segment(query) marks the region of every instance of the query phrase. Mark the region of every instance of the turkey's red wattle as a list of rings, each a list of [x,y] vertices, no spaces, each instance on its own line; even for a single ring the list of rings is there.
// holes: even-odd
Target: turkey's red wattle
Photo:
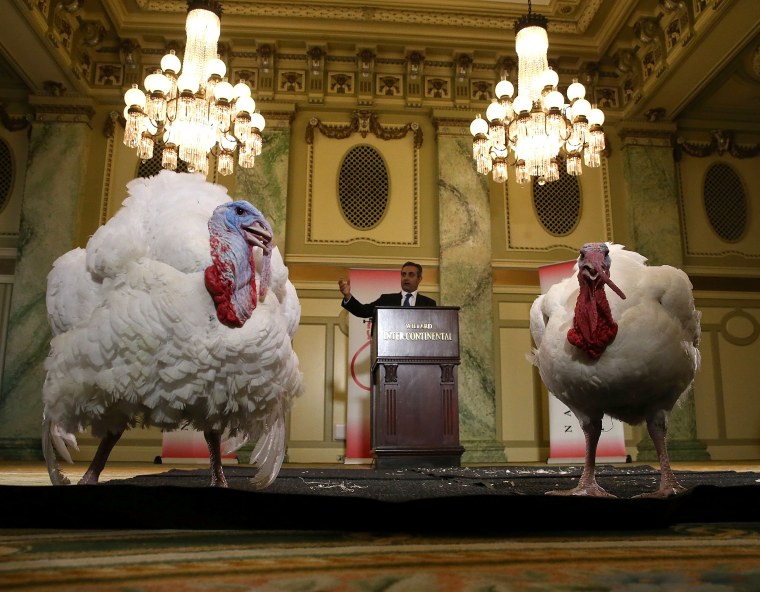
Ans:
[[[604,290],[604,286],[593,287],[586,285],[582,285],[578,299],[576,303],[572,328],[568,330],[567,338],[570,343],[586,352],[592,359],[598,359],[604,352],[608,344],[615,338],[618,328],[617,324],[614,320]]]
[[[230,327],[242,327],[257,304],[255,274],[252,268],[251,273],[252,302],[247,308],[250,309],[243,312],[248,314],[241,318],[232,300],[235,289],[235,275],[236,271],[233,258],[227,256],[226,251],[230,249],[229,245],[213,236],[210,238],[211,246],[212,265],[206,268],[204,274],[205,285],[215,304],[218,319],[223,324]]]

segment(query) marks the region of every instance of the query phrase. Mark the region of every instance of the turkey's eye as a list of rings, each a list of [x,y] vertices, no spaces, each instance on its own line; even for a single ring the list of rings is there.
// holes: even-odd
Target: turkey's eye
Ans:
[[[237,207],[236,210],[235,209],[237,215],[241,216],[246,214],[246,211],[241,207]]]

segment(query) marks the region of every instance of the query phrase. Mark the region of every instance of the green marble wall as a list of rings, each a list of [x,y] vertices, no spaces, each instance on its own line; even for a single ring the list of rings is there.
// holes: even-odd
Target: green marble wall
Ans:
[[[247,200],[259,209],[266,217],[272,226],[275,234],[275,241],[282,255],[284,256],[289,153],[290,147],[289,129],[275,129],[264,132],[264,146],[261,154],[256,160],[253,168],[247,169],[238,166],[233,198]]]
[[[455,135],[438,134],[439,175],[440,302],[443,306],[460,306],[460,349],[461,363],[458,373],[460,420],[460,440],[465,449],[463,462],[498,462],[506,460],[503,445],[497,441],[496,401],[494,360],[490,208],[488,178],[478,175],[473,168],[471,139]]]
[[[42,406],[41,391],[45,376],[43,364],[48,352],[51,335],[48,323],[45,300],[46,278],[54,260],[73,246],[79,200],[84,185],[90,129],[83,123],[37,122],[32,125],[22,211],[19,243],[9,325],[7,349],[0,400],[0,458],[7,459],[41,458],[40,443],[42,420]]]
[[[625,178],[629,193],[629,230],[635,241],[635,249],[646,256],[652,265],[661,265],[666,264],[680,267],[683,262],[683,254],[679,208],[677,198],[677,181],[672,147],[663,145],[627,145],[623,151]]]

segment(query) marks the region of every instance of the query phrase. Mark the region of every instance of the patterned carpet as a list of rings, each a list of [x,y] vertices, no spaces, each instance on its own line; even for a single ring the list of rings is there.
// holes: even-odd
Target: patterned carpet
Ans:
[[[683,525],[662,531],[630,533],[576,533],[507,537],[432,537],[423,535],[322,531],[193,531],[159,530],[80,531],[0,530],[0,587],[4,590],[102,592],[180,592],[184,591],[309,592],[420,592],[436,591],[497,592],[730,592],[755,592],[760,590],[760,529],[757,524]],[[65,512],[66,508],[49,508],[49,512]],[[255,507],[240,510],[255,512]]]

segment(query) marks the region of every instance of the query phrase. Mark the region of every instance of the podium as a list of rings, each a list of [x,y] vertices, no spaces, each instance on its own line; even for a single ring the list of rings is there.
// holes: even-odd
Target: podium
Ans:
[[[371,447],[376,468],[431,467],[458,467],[464,449],[459,442],[459,424],[457,368],[460,362],[459,345],[458,307],[377,307],[375,316],[371,346],[371,385],[370,398]]]

